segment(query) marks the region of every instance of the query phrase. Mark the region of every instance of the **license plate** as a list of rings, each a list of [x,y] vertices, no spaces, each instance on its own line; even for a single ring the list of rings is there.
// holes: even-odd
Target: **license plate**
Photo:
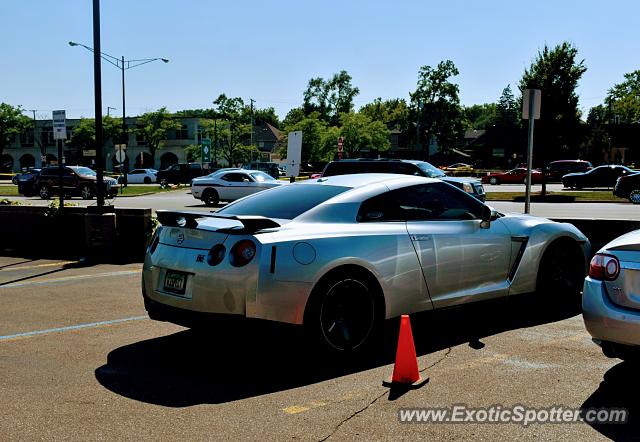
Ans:
[[[180,295],[184,295],[185,293],[187,277],[187,274],[185,273],[169,270],[167,270],[165,275],[164,286],[164,290],[173,293]]]

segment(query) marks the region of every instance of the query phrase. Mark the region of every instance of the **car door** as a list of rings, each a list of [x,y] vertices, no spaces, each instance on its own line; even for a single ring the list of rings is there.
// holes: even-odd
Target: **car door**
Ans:
[[[144,171],[139,169],[135,169],[128,173],[127,179],[128,183],[135,184],[141,183],[144,172]]]
[[[79,179],[76,173],[71,169],[65,167],[63,171],[63,186],[66,191],[74,191],[78,189],[78,183]]]
[[[419,259],[434,307],[436,308],[508,295],[508,276],[511,257],[511,234],[500,219],[493,220],[487,228],[481,228],[481,218],[484,205],[462,191],[445,183],[431,183],[404,189],[400,197],[398,210],[406,220],[407,229]]]
[[[236,172],[229,172],[220,177],[220,178],[224,184],[218,191],[221,199],[234,200],[245,196],[246,190],[242,188],[247,186],[245,179],[248,180],[246,173]]]

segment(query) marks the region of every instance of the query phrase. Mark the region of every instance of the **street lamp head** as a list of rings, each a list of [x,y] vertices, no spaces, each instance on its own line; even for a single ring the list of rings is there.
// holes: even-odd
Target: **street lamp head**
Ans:
[[[163,58],[160,59],[165,63],[168,63],[169,61],[169,59]]]
[[[73,47],[76,46],[80,45],[79,44],[72,41],[69,41],[68,44]]]

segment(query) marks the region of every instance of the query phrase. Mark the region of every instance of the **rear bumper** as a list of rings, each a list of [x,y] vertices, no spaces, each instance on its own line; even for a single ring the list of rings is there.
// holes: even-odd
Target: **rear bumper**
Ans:
[[[587,330],[595,340],[629,346],[640,346],[640,311],[622,307],[613,304],[606,292],[604,283],[587,277],[584,284],[582,305],[584,322]]]

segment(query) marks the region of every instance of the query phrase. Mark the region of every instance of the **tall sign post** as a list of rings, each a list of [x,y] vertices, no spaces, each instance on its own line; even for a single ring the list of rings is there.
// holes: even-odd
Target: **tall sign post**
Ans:
[[[52,112],[53,128],[53,136],[56,141],[58,149],[58,175],[59,197],[60,210],[63,211],[64,205],[64,178],[63,180],[64,171],[63,142],[66,138],[66,118],[64,110],[55,110]]]
[[[343,151],[344,137],[340,136],[339,138],[338,136],[337,147],[338,158],[340,161],[343,157]]]
[[[527,163],[526,193],[525,195],[525,214],[530,214],[530,199],[531,193],[533,144],[534,126],[534,120],[540,118],[541,90],[537,89],[526,89],[523,94],[523,119],[529,119],[528,134]]]
[[[302,141],[302,131],[294,131],[288,133],[287,159],[286,160],[287,167],[286,174],[290,179],[291,183],[295,182],[295,178],[299,175],[301,159]]]
[[[211,161],[211,150],[212,140],[209,138],[205,138],[201,139],[201,162],[204,168],[204,163],[210,163]]]

